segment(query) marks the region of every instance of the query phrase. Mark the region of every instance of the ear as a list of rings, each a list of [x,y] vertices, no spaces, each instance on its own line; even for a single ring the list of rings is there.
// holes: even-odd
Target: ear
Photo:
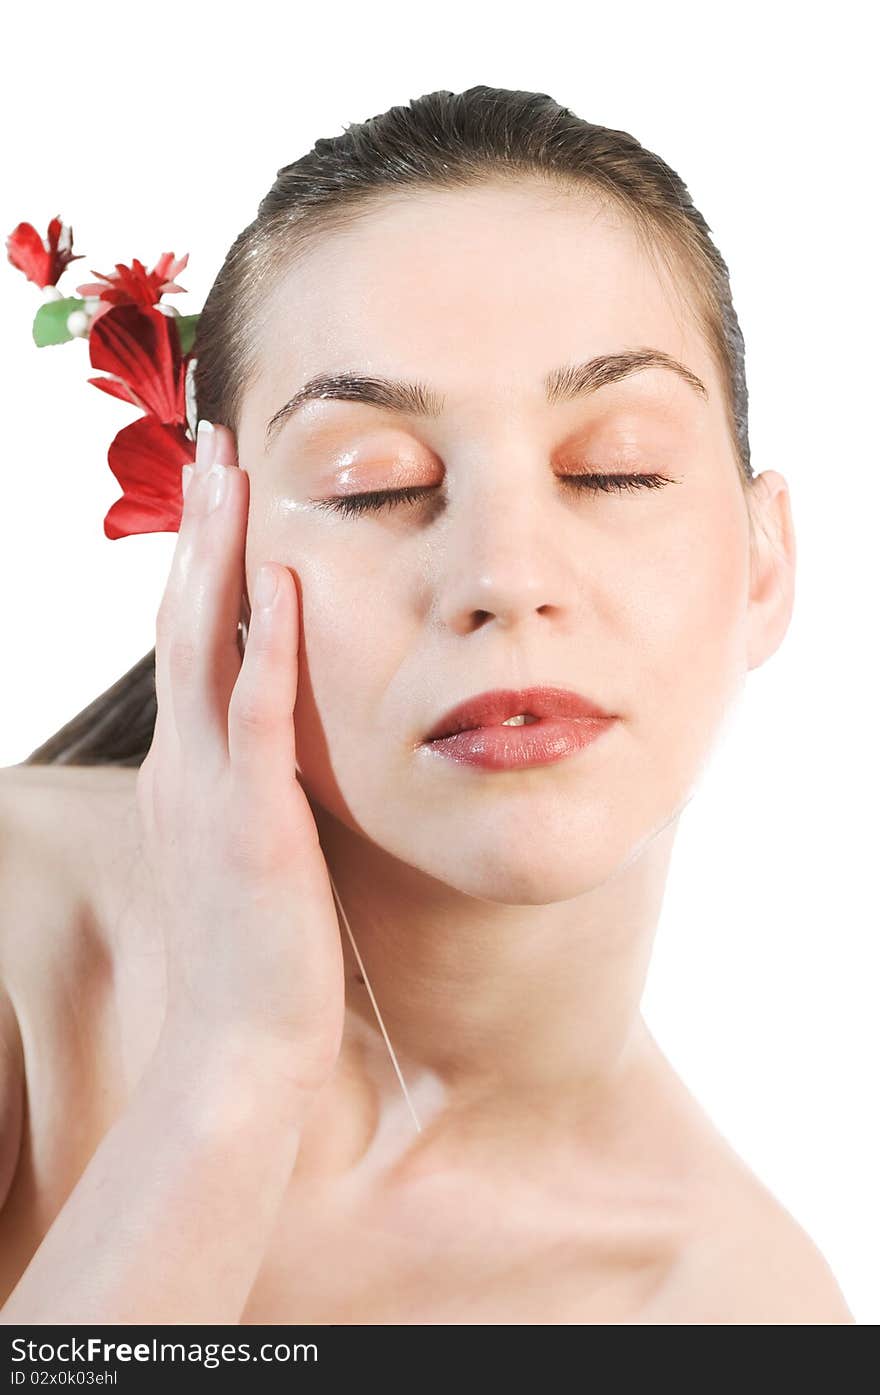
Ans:
[[[788,628],[794,603],[796,550],[790,498],[787,482],[779,472],[768,470],[747,482],[748,499],[751,521],[748,616],[748,669],[757,668],[777,650]]]

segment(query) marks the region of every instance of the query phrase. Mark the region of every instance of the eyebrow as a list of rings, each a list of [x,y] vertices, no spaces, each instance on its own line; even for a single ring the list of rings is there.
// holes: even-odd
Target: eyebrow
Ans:
[[[266,426],[265,449],[268,453],[286,421],[308,402],[316,400],[337,400],[372,405],[394,413],[422,418],[436,418],[444,412],[445,399],[426,384],[348,372],[318,374],[310,379],[271,418]],[[703,382],[687,367],[663,351],[650,349],[599,355],[583,363],[564,365],[550,372],[544,379],[545,397],[551,406],[581,398],[647,369],[662,368],[674,372],[704,399],[708,401],[708,392]]]

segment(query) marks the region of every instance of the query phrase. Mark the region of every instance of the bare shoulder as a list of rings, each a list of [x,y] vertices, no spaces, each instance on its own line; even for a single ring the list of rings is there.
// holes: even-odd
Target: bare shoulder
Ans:
[[[107,869],[130,847],[136,770],[128,767],[19,765],[0,767],[0,969],[12,970],[23,951],[39,953],[42,938],[57,952],[59,936],[72,911],[92,898],[96,902],[107,883]]]
[[[74,841],[78,827],[70,823],[71,815],[97,813],[133,798],[137,769],[133,767],[102,765],[95,766],[20,764],[0,768],[0,849],[7,839],[22,841],[53,834],[60,835],[63,848],[65,832]]]
[[[106,869],[121,858],[128,862],[136,770],[127,768],[23,765],[0,767],[0,1303],[7,1296],[44,1232],[44,1215],[56,1213],[107,1127],[120,1096],[113,1093],[119,1046],[106,1006],[115,978],[115,964],[108,953],[102,898],[110,900],[113,880]]]
[[[0,1208],[4,1207],[13,1184],[24,1136],[24,1099],[35,1072],[45,1082],[47,1045],[60,1023],[57,986],[65,981],[71,966],[82,963],[77,954],[77,910],[82,900],[81,889],[88,881],[88,859],[81,850],[89,845],[80,806],[88,783],[78,779],[73,767],[12,766],[0,768]],[[25,1037],[40,1044],[36,1062],[27,1060]],[[2,1240],[8,1245],[9,1237],[4,1229]],[[0,1284],[6,1272],[0,1266]]]
[[[91,796],[107,797],[133,790],[137,774],[136,767],[107,765],[41,764],[0,766],[0,815],[6,816],[16,811],[21,815],[48,815],[69,801]]]
[[[30,939],[33,922],[30,911],[56,893],[63,895],[68,873],[63,854],[64,839],[57,839],[52,835],[67,824],[70,839],[73,830],[61,807],[68,804],[66,794],[73,781],[60,778],[60,768],[32,766],[11,766],[0,769],[0,962],[6,975],[11,971],[16,949]]]
[[[801,1225],[758,1179],[744,1169],[742,1175],[734,1176],[685,1245],[644,1320],[651,1323],[774,1325],[835,1325],[855,1322],[828,1262]]]

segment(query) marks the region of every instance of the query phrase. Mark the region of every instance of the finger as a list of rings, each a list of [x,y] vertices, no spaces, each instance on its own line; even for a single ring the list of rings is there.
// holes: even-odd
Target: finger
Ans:
[[[297,584],[293,574],[282,564],[271,562],[260,568],[276,580],[274,597],[268,606],[261,602],[258,576],[251,602],[251,615],[242,665],[230,699],[228,711],[228,747],[230,766],[235,778],[255,791],[268,789],[281,778],[288,781],[296,779],[296,751],[293,713],[296,699],[298,672],[299,612]]]
[[[203,455],[186,492],[178,542],[157,620],[156,681],[158,713],[173,720],[179,751],[191,753],[197,762],[215,766],[228,760],[227,731],[228,702],[242,662],[237,641],[241,597],[244,584],[244,553],[250,481],[235,465],[234,438],[221,427],[215,434],[218,473],[211,474],[212,451]],[[225,485],[221,500],[213,506],[216,484]]]

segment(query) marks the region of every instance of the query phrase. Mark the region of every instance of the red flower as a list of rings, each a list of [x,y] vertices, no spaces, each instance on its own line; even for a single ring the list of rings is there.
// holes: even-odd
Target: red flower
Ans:
[[[68,264],[74,260],[81,259],[84,254],[72,255],[73,228],[62,224],[60,217],[56,216],[49,223],[47,237],[45,241],[33,225],[25,222],[20,222],[6,240],[8,260],[30,280],[42,288],[55,285]]]
[[[89,336],[90,362],[114,376],[89,378],[89,382],[116,397],[138,406],[147,415],[119,432],[109,448],[108,462],[124,493],[105,516],[105,536],[115,538],[138,532],[178,531],[182,510],[181,471],[183,464],[195,462],[195,446],[188,432],[186,412],[186,377],[189,358],[182,355],[176,322],[153,306],[124,304],[109,307],[92,326]]]
[[[134,258],[131,267],[117,262],[115,273],[103,274],[92,270],[92,274],[101,278],[99,282],[82,284],[76,288],[79,295],[92,298],[98,297],[100,301],[92,321],[94,327],[95,320],[103,316],[111,305],[133,304],[143,306],[154,306],[165,293],[185,292],[185,288],[176,284],[174,278],[188,263],[188,254],[177,260],[172,252],[162,254],[152,271],[148,272],[142,262]]]

